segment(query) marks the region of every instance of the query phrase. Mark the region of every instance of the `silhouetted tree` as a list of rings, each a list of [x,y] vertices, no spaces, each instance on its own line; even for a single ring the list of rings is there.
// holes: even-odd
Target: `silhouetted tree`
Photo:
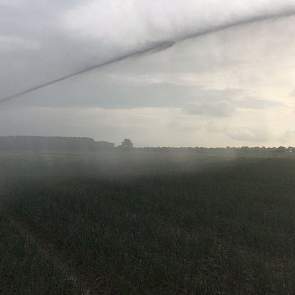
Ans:
[[[125,150],[129,150],[133,149],[134,146],[133,145],[132,141],[129,139],[124,139],[119,147],[121,149]]]
[[[282,153],[283,153],[287,151],[287,148],[283,146],[279,146],[276,150],[277,152]]]

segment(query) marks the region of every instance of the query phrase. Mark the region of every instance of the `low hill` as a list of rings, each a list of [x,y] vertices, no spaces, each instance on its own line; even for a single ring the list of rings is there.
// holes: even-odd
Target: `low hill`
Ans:
[[[46,151],[73,152],[94,151],[104,149],[114,149],[114,144],[109,142],[101,141],[95,141],[94,139],[85,137],[53,137],[31,136],[0,136],[0,150],[5,151]]]

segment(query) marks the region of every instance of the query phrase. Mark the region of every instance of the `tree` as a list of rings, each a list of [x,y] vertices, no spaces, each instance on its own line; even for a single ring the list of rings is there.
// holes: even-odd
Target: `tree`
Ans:
[[[287,148],[283,146],[280,146],[275,150],[279,153],[283,153],[287,151]]]
[[[129,139],[124,139],[119,147],[121,149],[125,150],[129,150],[133,149],[134,146],[133,145],[132,141]]]

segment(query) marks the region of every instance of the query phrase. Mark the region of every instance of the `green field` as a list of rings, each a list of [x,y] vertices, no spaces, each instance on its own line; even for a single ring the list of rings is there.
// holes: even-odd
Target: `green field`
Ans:
[[[63,154],[0,153],[0,193],[1,197],[0,236],[0,294],[91,294],[162,295],[187,294],[295,294],[295,157],[285,156],[254,156],[218,155],[192,152],[137,151],[64,155]]]

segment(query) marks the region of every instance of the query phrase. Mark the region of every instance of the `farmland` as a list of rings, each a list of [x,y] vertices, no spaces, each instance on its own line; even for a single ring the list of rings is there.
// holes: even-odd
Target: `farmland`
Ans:
[[[135,150],[94,153],[60,153],[0,152],[1,195],[0,238],[0,294],[152,294],[293,294],[295,290],[294,276],[295,272],[295,156],[286,155],[247,155],[198,153],[194,151],[160,151]]]

